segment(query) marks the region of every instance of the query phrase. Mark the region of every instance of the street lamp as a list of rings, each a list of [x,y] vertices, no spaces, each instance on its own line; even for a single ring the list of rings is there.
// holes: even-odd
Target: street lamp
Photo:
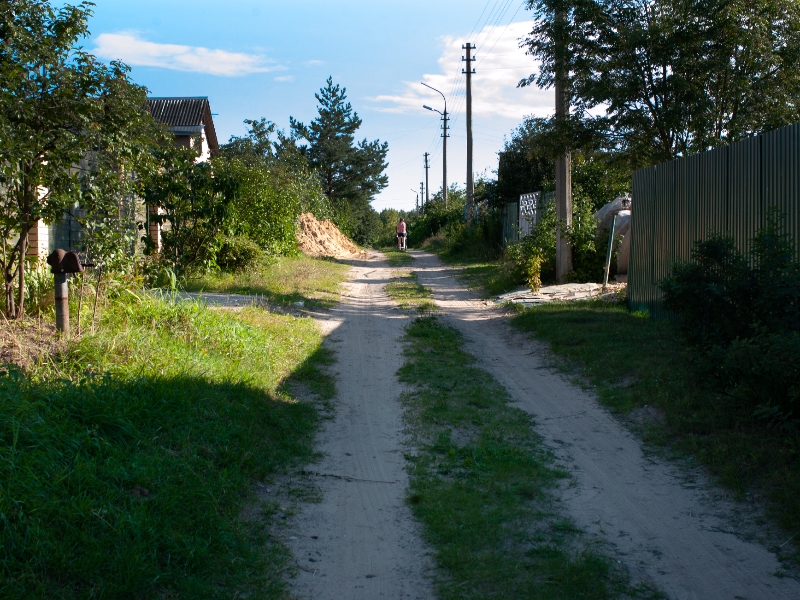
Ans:
[[[446,107],[446,99],[443,93],[439,90],[421,81],[422,85],[437,92],[442,96],[444,103],[444,112],[442,112],[423,104],[423,108],[438,113],[442,115],[443,125],[443,197],[446,209],[447,205],[447,145],[446,141],[448,136],[447,132],[448,130],[448,115]]]

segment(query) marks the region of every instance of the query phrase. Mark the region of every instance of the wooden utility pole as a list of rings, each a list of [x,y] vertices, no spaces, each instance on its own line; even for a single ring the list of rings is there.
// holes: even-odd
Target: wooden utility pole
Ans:
[[[567,149],[564,154],[557,159],[555,166],[556,210],[560,225],[557,231],[556,244],[556,275],[558,283],[565,283],[572,268],[572,250],[568,240],[561,232],[562,227],[572,227],[572,194],[571,171],[571,154]],[[568,83],[564,57],[566,50],[564,40],[558,40],[556,44],[555,87],[555,109],[557,122],[569,119],[569,98]],[[556,15],[557,27],[560,31],[564,31],[565,14],[561,12]]]
[[[476,59],[471,55],[471,51],[477,48],[472,44],[468,42],[461,47],[466,51],[466,56],[462,56],[462,61],[466,63],[466,68],[461,70],[466,76],[466,121],[467,143],[467,168],[466,191],[466,204],[465,211],[469,214],[465,215],[467,220],[471,219],[475,212],[474,203],[473,157],[472,114],[472,91],[471,76],[475,73],[475,69],[472,68],[472,64]]]

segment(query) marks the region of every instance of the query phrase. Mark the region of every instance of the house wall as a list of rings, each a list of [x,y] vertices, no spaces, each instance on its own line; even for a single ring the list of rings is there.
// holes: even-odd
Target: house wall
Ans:
[[[29,230],[29,246],[27,252],[27,256],[34,257],[38,257],[42,259],[46,259],[50,252],[50,241],[49,228],[42,220],[38,220],[35,226]]]

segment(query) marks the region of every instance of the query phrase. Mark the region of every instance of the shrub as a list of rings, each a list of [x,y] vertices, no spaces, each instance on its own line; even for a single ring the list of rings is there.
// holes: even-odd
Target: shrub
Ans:
[[[248,270],[254,267],[260,262],[263,257],[263,252],[257,243],[248,237],[240,235],[241,236],[229,236],[223,238],[216,256],[217,265],[224,271],[231,272],[235,272]]]
[[[793,427],[797,424],[793,416],[800,398],[800,268],[791,238],[779,230],[775,217],[753,239],[749,257],[743,254],[732,239],[718,235],[695,244],[690,262],[674,265],[670,276],[662,282],[665,307],[676,315],[677,324],[687,340],[696,351],[698,367],[730,401],[732,406],[755,411],[755,415]]]
[[[517,283],[524,283],[528,285],[532,291],[538,291],[542,284],[542,267],[547,259],[546,255],[536,243],[534,236],[527,236],[518,243],[508,247],[506,254],[506,258],[512,264],[513,278]]]

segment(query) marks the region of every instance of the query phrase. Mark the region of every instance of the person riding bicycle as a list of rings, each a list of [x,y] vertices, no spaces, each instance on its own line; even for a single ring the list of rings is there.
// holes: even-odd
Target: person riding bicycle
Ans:
[[[396,232],[397,230],[397,237],[398,249],[404,250],[406,246],[406,239],[407,233],[406,224],[403,218],[401,218],[397,225]]]

